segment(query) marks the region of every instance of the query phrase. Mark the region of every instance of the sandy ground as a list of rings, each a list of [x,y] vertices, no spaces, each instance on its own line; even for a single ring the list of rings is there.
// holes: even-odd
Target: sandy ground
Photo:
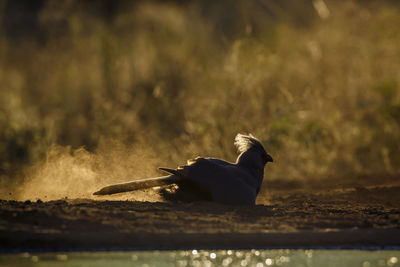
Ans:
[[[99,200],[87,199],[62,200],[43,202],[39,200],[34,202],[28,201],[23,202],[0,200],[0,252],[28,251],[91,250],[139,249],[244,248],[313,248],[317,247],[334,248],[387,248],[400,247],[400,185],[390,185],[346,187],[341,189],[311,189],[297,184],[293,185],[275,184],[258,200],[259,205],[236,207],[206,202],[180,203]]]

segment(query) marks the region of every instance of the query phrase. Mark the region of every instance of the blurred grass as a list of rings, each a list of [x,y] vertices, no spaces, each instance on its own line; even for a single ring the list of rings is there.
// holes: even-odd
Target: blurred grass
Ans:
[[[196,155],[221,157],[234,161],[236,157],[232,139],[239,132],[250,132],[259,137],[276,161],[267,170],[267,179],[302,179],[331,176],[357,177],[368,174],[399,174],[400,158],[400,30],[400,8],[395,1],[316,1],[221,1],[217,4],[207,1],[189,3],[176,1],[164,2],[121,2],[110,16],[94,11],[88,1],[43,1],[36,18],[33,31],[21,33],[9,26],[7,10],[13,1],[0,2],[0,174],[2,183],[23,177],[25,168],[45,159],[46,151],[54,144],[76,148],[83,146],[90,151],[104,151],[103,146],[113,140],[126,145],[139,145],[158,157],[151,165],[175,166]]]

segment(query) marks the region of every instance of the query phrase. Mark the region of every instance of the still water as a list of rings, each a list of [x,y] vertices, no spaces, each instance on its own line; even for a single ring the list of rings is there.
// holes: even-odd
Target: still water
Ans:
[[[189,251],[144,251],[122,252],[82,252],[60,253],[29,253],[0,255],[0,266],[82,266],[110,266],[114,267],[121,266],[192,266],[255,266],[257,267],[266,266],[348,266],[354,267],[358,266],[362,267],[385,266],[400,266],[400,250],[378,250],[374,251],[364,250],[217,250],[213,251],[199,250],[191,250]]]

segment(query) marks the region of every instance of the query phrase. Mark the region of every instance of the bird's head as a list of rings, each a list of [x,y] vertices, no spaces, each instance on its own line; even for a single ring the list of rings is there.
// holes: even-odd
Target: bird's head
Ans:
[[[257,138],[250,134],[249,135],[237,134],[235,138],[235,143],[234,143],[238,150],[240,154],[236,162],[248,165],[254,165],[254,167],[264,168],[265,165],[269,162],[273,162],[272,158],[266,151],[260,142]]]

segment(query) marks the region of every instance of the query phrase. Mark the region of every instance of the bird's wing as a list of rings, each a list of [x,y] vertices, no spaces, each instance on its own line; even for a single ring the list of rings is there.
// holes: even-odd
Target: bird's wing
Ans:
[[[212,169],[214,164],[217,165],[225,166],[232,165],[232,164],[223,160],[212,158],[204,158],[199,157],[192,159],[188,160],[186,165],[179,166],[177,169],[173,169],[164,167],[159,167],[158,169],[165,172],[186,178],[191,174],[188,173],[194,166],[196,170],[198,166],[202,169],[207,169],[211,170]],[[215,163],[208,166],[204,166],[201,162],[205,163],[203,161],[204,161],[212,163]]]
[[[233,166],[233,164],[229,162],[219,159],[215,158],[203,158],[205,159],[212,162],[213,163],[218,164],[216,165],[227,166]]]

